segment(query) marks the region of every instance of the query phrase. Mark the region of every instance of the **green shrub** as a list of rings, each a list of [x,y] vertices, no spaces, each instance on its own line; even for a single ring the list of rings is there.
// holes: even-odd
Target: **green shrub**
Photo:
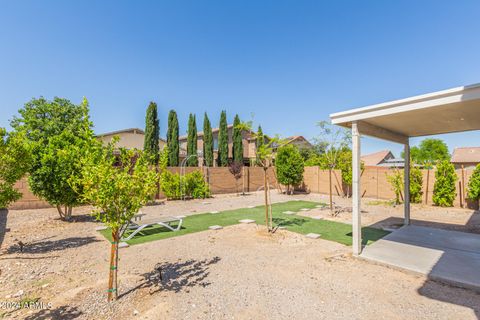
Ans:
[[[160,182],[160,186],[162,191],[168,199],[180,199],[182,196],[182,188],[184,191],[184,196],[188,198],[192,198],[196,199],[201,198],[205,198],[210,196],[210,190],[208,185],[205,181],[202,172],[197,170],[186,174],[182,179],[178,173],[174,174],[167,170],[165,170],[161,175]]]
[[[278,182],[287,186],[287,194],[289,194],[291,190],[291,186],[299,185],[303,179],[304,168],[304,164],[303,159],[297,147],[293,145],[289,144],[281,147],[278,150],[275,161]]]
[[[418,167],[412,166],[410,168],[410,202],[415,203],[420,203],[422,202],[422,198],[423,192],[422,190],[423,178],[421,170]]]
[[[479,200],[480,198],[480,164],[478,164],[475,168],[469,181],[468,186],[468,190],[467,195],[469,199],[474,200]]]
[[[395,194],[395,204],[400,204],[401,202],[402,191],[404,188],[404,176],[403,171],[397,170],[399,169],[394,169],[394,170],[393,174],[389,175],[387,175],[387,181],[391,184],[392,190]]]
[[[455,185],[458,178],[456,174],[454,166],[448,160],[444,160],[438,162],[436,169],[435,176],[436,180],[434,185],[433,200],[434,204],[438,206],[447,207],[451,207],[456,197],[456,187]]]

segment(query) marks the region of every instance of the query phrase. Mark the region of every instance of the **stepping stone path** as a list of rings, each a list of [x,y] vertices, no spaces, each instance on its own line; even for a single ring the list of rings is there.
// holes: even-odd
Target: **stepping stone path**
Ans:
[[[120,248],[125,248],[129,247],[129,244],[125,242],[120,242],[118,246]]]
[[[309,211],[312,209],[307,208],[304,208],[300,209],[300,211]]]
[[[296,213],[292,211],[284,211],[283,213],[288,215],[292,215]]]
[[[105,226],[98,226],[100,227],[96,227],[95,230],[98,231],[106,230],[108,228]]]
[[[209,226],[209,229],[212,230],[218,230],[223,229],[223,227],[218,225],[212,225],[214,226]]]
[[[254,221],[256,220],[248,219],[243,219],[238,221],[240,222],[238,223],[248,224],[256,222]]]
[[[310,218],[313,218],[311,219],[319,220],[323,220],[323,217],[319,216],[314,216]]]
[[[314,233],[310,233],[305,236],[312,239],[316,239],[320,238],[321,235],[319,234]]]
[[[212,211],[209,213],[214,214],[216,214],[220,212],[218,211]]]

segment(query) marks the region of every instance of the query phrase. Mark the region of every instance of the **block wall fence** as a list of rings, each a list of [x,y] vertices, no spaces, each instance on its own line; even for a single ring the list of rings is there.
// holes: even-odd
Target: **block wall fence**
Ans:
[[[243,177],[236,181],[227,167],[199,168],[187,167],[185,173],[200,169],[204,174],[213,194],[222,194],[240,192],[254,192],[263,188],[263,169],[259,167],[244,167]],[[387,175],[391,174],[392,169],[379,167],[365,167],[361,175],[361,189],[362,197],[387,200],[395,198],[395,196],[390,184],[387,180]],[[329,170],[321,170],[317,167],[305,167],[303,183],[297,189],[308,192],[324,194],[329,194]],[[49,208],[49,204],[35,197],[28,188],[28,184],[25,178],[17,182],[16,187],[24,195],[21,199],[10,206],[10,209],[26,209]],[[474,169],[457,169],[456,173],[459,178],[456,185],[457,191],[455,206],[466,205],[465,196],[469,179]],[[423,203],[432,204],[433,187],[435,182],[435,170],[422,170],[423,178]],[[340,170],[333,170],[331,179],[333,195],[341,196],[350,191],[348,186],[343,183]],[[285,191],[285,187],[278,184],[274,168],[270,168],[267,172],[269,181],[272,188],[279,188]],[[173,173],[180,173],[180,167],[169,167],[168,170]]]

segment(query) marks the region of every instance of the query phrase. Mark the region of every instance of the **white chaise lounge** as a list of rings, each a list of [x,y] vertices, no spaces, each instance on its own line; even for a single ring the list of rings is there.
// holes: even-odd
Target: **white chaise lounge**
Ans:
[[[149,218],[143,219],[146,214],[140,213],[133,217],[133,218],[125,228],[127,230],[135,230],[126,237],[122,237],[121,241],[127,241],[131,239],[138,233],[145,228],[151,226],[156,225],[160,225],[170,230],[175,232],[180,230],[184,219],[177,217],[170,217],[172,216],[167,217]],[[177,223],[175,227],[170,224]]]

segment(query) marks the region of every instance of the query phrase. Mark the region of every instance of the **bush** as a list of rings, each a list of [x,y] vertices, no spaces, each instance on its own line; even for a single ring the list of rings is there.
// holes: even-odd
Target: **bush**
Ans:
[[[420,203],[422,202],[422,198],[423,192],[422,190],[423,178],[421,170],[418,167],[412,166],[410,168],[410,202],[413,203]]]
[[[205,198],[210,196],[210,190],[208,185],[205,181],[202,172],[197,170],[187,174],[183,177],[182,179],[178,173],[174,174],[167,170],[166,170],[161,174],[160,183],[161,189],[162,191],[168,199],[180,199],[182,196],[182,188],[185,192],[184,196],[188,198],[192,198],[196,199],[201,198]]]
[[[400,204],[401,202],[402,191],[404,188],[404,176],[403,171],[397,170],[399,169],[394,169],[394,173],[390,175],[387,175],[387,181],[391,184],[392,190],[395,194],[395,204]]]
[[[293,145],[286,145],[279,148],[276,157],[275,162],[278,181],[282,184],[287,185],[287,195],[290,191],[290,187],[297,185],[303,180],[304,162],[302,157],[297,147]]]
[[[480,198],[480,164],[478,164],[475,168],[469,181],[468,186],[468,190],[467,195],[470,200],[479,200]]]
[[[434,185],[433,200],[434,204],[438,206],[447,207],[451,207],[456,197],[456,187],[455,185],[458,178],[456,174],[454,166],[447,159],[442,161],[438,162],[436,169],[435,176],[436,180]]]

